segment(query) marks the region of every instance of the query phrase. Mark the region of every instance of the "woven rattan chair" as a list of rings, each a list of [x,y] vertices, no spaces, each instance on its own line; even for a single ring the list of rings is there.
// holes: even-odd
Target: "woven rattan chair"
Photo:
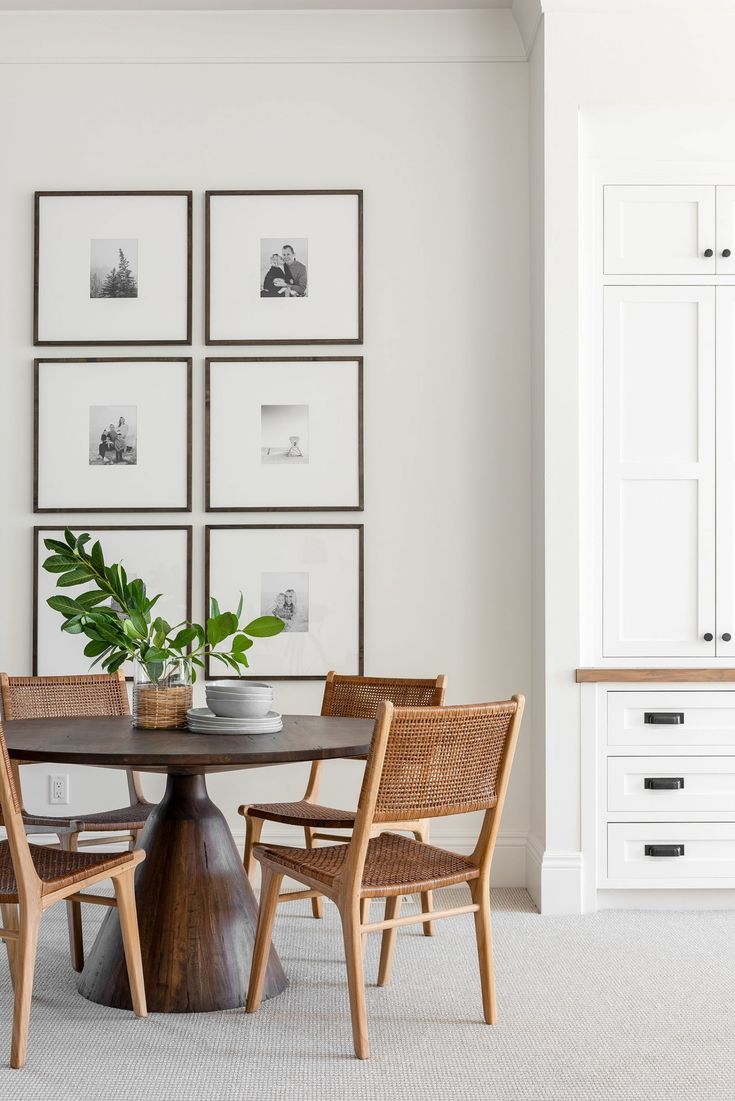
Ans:
[[[5,720],[70,717],[120,716],[130,714],[124,674],[120,671],[114,675],[96,674],[56,677],[12,677],[0,672],[0,695]],[[139,774],[127,769],[127,776],[130,804],[124,807],[88,814],[78,818],[36,815],[23,810],[23,820],[27,833],[57,834],[62,848],[73,851],[83,847],[125,842],[134,847],[154,806],[144,798]],[[84,962],[81,909],[75,901],[67,905],[71,958],[74,969],[81,972]],[[11,765],[19,795],[21,788],[18,765],[24,763],[13,761]],[[85,832],[104,833],[103,837],[79,838]]]
[[[355,1052],[360,1059],[369,1057],[363,970],[363,936],[370,932],[383,931],[378,984],[385,985],[389,980],[397,927],[425,921],[426,913],[400,917],[401,896],[467,882],[471,893],[471,904],[432,912],[432,920],[474,912],[485,1022],[495,1024],[496,1012],[490,920],[489,873],[524,705],[523,696],[514,696],[511,701],[475,706],[440,708],[395,708],[387,702],[380,707],[350,843],[311,849],[261,845],[253,850],[262,867],[261,897],[246,1010],[253,1013],[260,1006],[280,886],[285,874],[331,897],[339,909],[343,930]],[[482,827],[473,854],[466,856],[393,834],[373,835],[373,825],[416,817],[451,815],[485,810]],[[386,896],[385,920],[370,924],[361,919],[361,899]]]
[[[0,936],[7,944],[14,995],[14,1009],[10,1065],[14,1068],[22,1067],[26,1059],[33,979],[41,914],[55,903],[69,899],[118,907],[133,1008],[139,1018],[147,1015],[134,888],[134,869],[145,857],[144,850],[97,854],[75,852],[29,844],[25,832],[21,807],[0,723],[0,804],[8,840],[0,842],[0,909],[3,925]],[[83,895],[81,891],[109,878],[113,881],[115,896]]]
[[[446,690],[446,675],[440,675],[433,680],[382,678],[339,675],[332,671],[327,674],[321,715],[374,719],[381,701],[388,700],[397,706],[442,706]],[[323,762],[317,761],[312,764],[304,797],[296,802],[246,805],[239,807],[239,813],[245,817],[246,831],[243,862],[248,876],[252,881],[255,869],[253,847],[259,840],[266,820],[304,828],[306,848],[312,848],[318,840],[345,841],[346,835],[318,832],[323,828],[348,830],[354,827],[355,812],[322,806],[318,802]],[[374,826],[374,835],[388,830],[412,833],[417,840],[429,842],[429,819],[417,819],[411,821],[386,823]],[[311,897],[314,917],[322,917],[322,900],[320,892],[313,891],[291,891],[280,896],[279,902]],[[432,909],[431,895],[428,891],[421,900],[425,911]],[[424,929],[425,935],[432,935],[431,922],[425,922]],[[363,908],[365,918],[370,901],[366,899]]]

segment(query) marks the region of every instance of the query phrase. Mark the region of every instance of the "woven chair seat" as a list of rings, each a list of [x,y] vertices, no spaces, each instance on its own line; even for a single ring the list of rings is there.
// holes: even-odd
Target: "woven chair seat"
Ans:
[[[41,894],[45,895],[83,880],[96,873],[110,870],[132,860],[134,854],[130,852],[94,854],[53,849],[44,846],[30,845],[29,847],[35,870],[41,880]],[[18,890],[8,841],[1,841],[0,846],[0,903],[18,902]]]
[[[23,818],[24,825],[35,827],[48,827],[51,833],[55,827],[70,829],[81,832],[88,831],[103,831],[138,830],[143,828],[155,804],[136,804],[128,807],[93,813],[79,817],[48,817],[24,813]]]
[[[418,893],[468,881],[478,877],[479,869],[464,856],[394,834],[385,833],[369,841],[360,893],[360,897],[385,897],[390,895]],[[255,850],[256,857],[269,863],[278,865],[288,872],[300,873],[328,887],[333,886],[347,856],[349,843],[310,849],[304,849],[282,846],[258,845]]]
[[[327,827],[352,828],[355,820],[355,812],[319,805],[303,799],[294,802],[255,804],[240,808],[240,813],[247,813],[253,817],[304,827]]]

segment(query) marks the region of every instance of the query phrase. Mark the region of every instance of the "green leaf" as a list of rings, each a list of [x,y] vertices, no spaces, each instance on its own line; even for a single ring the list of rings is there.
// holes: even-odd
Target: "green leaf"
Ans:
[[[66,528],[64,532],[64,537],[69,548],[75,551],[77,544],[76,539],[70,529]]]
[[[285,624],[283,620],[275,616],[262,616],[255,619],[242,629],[245,633],[254,637],[271,637],[280,633],[284,630]]]
[[[238,621],[234,613],[226,612],[217,615],[207,621],[207,641],[211,646],[215,646],[237,631],[238,627]]]
[[[91,535],[85,532],[80,534],[77,539],[77,549],[82,550],[85,544],[91,539]]]
[[[67,544],[51,538],[44,539],[44,545],[47,550],[53,551],[71,557],[69,553],[69,547]]]
[[[55,595],[47,599],[48,606],[66,616],[81,614],[85,609],[74,600],[69,597],[61,595]]]
[[[93,608],[100,604],[104,600],[108,599],[107,594],[98,590],[92,590],[78,594],[75,598],[79,604],[83,605],[87,609]],[[112,609],[108,608],[107,611],[112,613]]]
[[[109,649],[109,645],[106,641],[91,640],[84,648],[84,652],[85,656],[93,658],[99,656]]]
[[[145,619],[141,614],[134,612],[130,617],[131,620],[139,636],[145,638],[148,634],[148,625]]]
[[[236,614],[239,623],[240,618],[242,614],[244,601],[243,593],[241,591],[240,593]]]
[[[146,631],[141,632],[131,618],[122,619],[122,629],[124,633],[128,638],[139,639],[145,638],[147,633]]]
[[[254,645],[253,640],[244,634],[239,634],[234,637],[231,647],[233,654],[240,653],[250,648]]]
[[[81,634],[83,630],[81,623],[75,620],[67,620],[62,626],[62,631],[72,634]]]
[[[43,563],[43,567],[47,572],[54,573],[63,573],[75,567],[76,563],[75,557],[65,555],[57,554],[49,557]]]
[[[100,573],[104,573],[105,569],[105,566],[103,554],[100,542],[96,541],[91,550],[91,558],[94,568]]]
[[[219,605],[217,600],[213,596],[210,601],[211,607],[211,613],[212,617],[217,617],[221,614]]]
[[[186,648],[197,636],[197,630],[193,627],[189,627],[181,630],[169,643],[172,648],[180,651]]]
[[[114,673],[120,668],[128,656],[124,654],[117,655],[104,663],[104,666],[109,673]]]
[[[245,668],[249,668],[249,663],[247,658],[244,652],[237,651],[232,653],[232,657],[235,662],[241,665]]]
[[[157,633],[167,636],[171,630],[171,625],[161,617],[157,617],[153,623],[153,630]]]
[[[64,574],[58,578],[56,583],[58,587],[69,587],[80,584],[87,583],[91,580],[88,570],[83,567],[78,567]]]

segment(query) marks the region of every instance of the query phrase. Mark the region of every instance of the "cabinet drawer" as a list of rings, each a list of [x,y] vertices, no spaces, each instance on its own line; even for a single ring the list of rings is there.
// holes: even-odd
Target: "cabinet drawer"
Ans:
[[[634,756],[608,758],[607,771],[608,812],[660,812],[668,814],[679,812],[723,812],[735,815],[735,757],[707,757]]]
[[[608,879],[615,880],[645,881],[650,882],[719,879],[735,878],[735,823],[609,823],[608,828]],[[647,846],[654,846],[659,853],[680,851],[682,855],[647,855]]]
[[[607,694],[607,745],[648,748],[671,747],[735,746],[735,692],[726,691],[700,692],[679,691],[669,692],[648,691],[642,692],[612,691]]]

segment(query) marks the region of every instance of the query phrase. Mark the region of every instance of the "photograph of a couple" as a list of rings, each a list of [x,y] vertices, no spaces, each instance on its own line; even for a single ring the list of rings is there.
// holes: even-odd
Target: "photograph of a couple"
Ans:
[[[295,572],[291,573],[263,573],[261,577],[261,614],[277,616],[285,622],[284,631],[291,633],[304,633],[309,631],[309,579],[307,573]]]
[[[137,406],[91,406],[89,412],[89,465],[125,465],[129,466],[137,464]]]
[[[304,298],[308,296],[307,283],[308,239],[291,238],[288,244],[277,238],[267,238],[260,241],[261,257],[261,298]]]

